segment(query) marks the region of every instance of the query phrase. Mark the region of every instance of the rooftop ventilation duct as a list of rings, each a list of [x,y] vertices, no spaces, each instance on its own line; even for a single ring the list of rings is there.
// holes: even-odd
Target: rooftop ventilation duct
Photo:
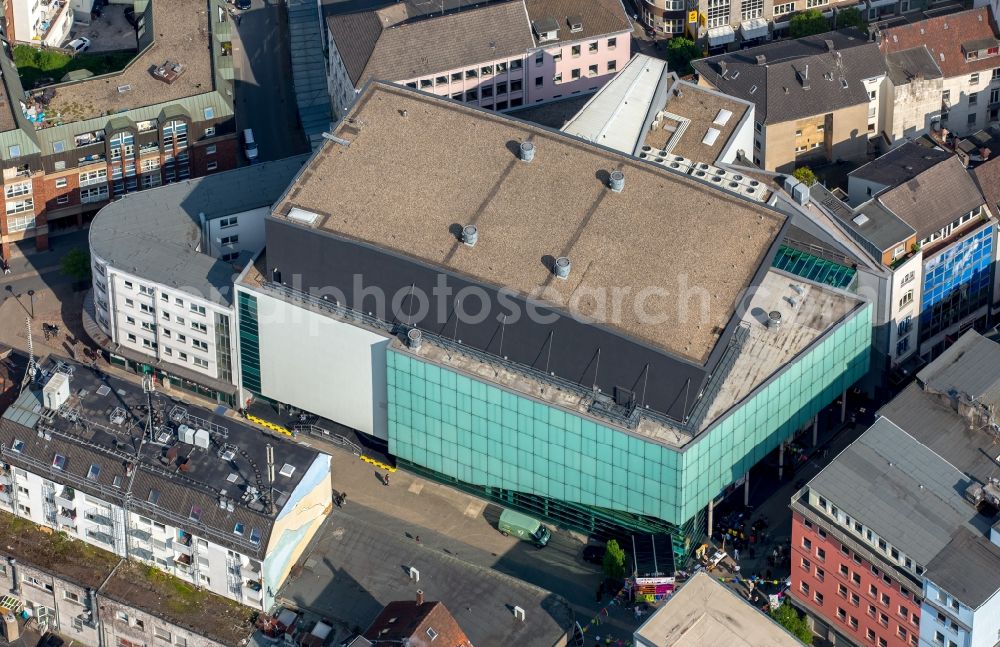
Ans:
[[[463,227],[461,235],[462,241],[466,246],[473,247],[478,240],[478,229],[476,225],[470,224]]]
[[[535,147],[533,143],[528,141],[520,143],[518,152],[519,156],[519,159],[525,162],[529,162],[533,160],[535,153]]]
[[[407,332],[407,345],[414,350],[419,350],[422,343],[422,333],[419,329],[413,328]]]
[[[619,193],[623,191],[625,179],[624,173],[620,170],[615,170],[610,173],[609,181],[609,185],[612,191]]]
[[[782,318],[781,311],[773,310],[768,313],[767,326],[768,328],[776,330],[781,326]]]
[[[568,278],[571,270],[571,263],[569,258],[563,256],[557,258],[555,261],[553,270],[556,277],[562,279]]]

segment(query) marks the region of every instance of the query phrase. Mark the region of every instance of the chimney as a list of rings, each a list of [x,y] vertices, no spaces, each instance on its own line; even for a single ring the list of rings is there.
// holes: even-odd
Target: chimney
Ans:
[[[625,179],[624,173],[620,170],[615,170],[610,173],[609,180],[609,186],[613,192],[619,193],[623,192]]]
[[[757,56],[756,54],[756,63],[758,66],[762,66],[766,65],[767,60],[766,59],[766,55],[762,54],[758,54]]]
[[[470,224],[463,227],[461,237],[464,244],[470,247],[474,247],[478,239],[478,229],[476,225]]]
[[[828,51],[830,52],[834,52],[835,50],[835,46],[833,40],[829,39],[827,39],[824,41]]]
[[[719,61],[719,65],[720,71],[722,77],[725,77],[728,71],[728,66],[726,61],[722,60],[723,61]]]
[[[527,141],[520,143],[518,153],[520,161],[529,162],[533,160],[535,152],[535,145],[531,142]]]
[[[808,64],[804,67],[804,71],[800,73],[802,88],[807,91],[811,87],[809,79],[809,68]]]
[[[424,592],[419,589],[416,592],[416,606],[422,606],[424,602]]]
[[[15,595],[20,595],[20,574],[16,559],[11,556],[8,560],[10,568],[10,573],[12,581],[12,587],[11,592]]]

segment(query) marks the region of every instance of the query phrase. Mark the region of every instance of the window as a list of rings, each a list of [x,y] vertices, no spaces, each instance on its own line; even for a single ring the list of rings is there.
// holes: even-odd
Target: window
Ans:
[[[869,641],[874,641],[876,637],[875,632],[871,629],[867,629],[866,636]]]
[[[888,623],[889,619],[886,613],[879,613],[879,623],[886,627],[888,627]]]
[[[907,291],[899,301],[899,307],[902,308],[912,303],[913,299],[913,289]],[[879,548],[885,551],[886,545],[885,540],[879,539]]]
[[[939,631],[935,631],[934,638],[934,642],[944,645],[945,636]]]
[[[887,642],[885,638],[879,637],[878,642],[879,647],[887,647]]]
[[[825,580],[825,571],[821,568],[817,567],[816,570],[816,578],[821,582]]]
[[[577,44],[579,45],[573,45],[571,49],[571,56],[574,58],[579,57],[581,54],[581,45]]]
[[[33,198],[27,198],[22,200],[10,201],[6,202],[6,213],[9,215],[31,211],[34,209]]]
[[[588,67],[588,77],[594,77],[598,75],[598,66],[597,64],[593,64]]]
[[[81,602],[79,594],[71,591],[64,591],[64,599],[77,603]]]
[[[847,611],[842,608],[838,607],[837,610],[837,616],[838,620],[842,621],[846,621],[846,616],[847,616],[846,612]]]
[[[206,168],[207,171],[212,171],[217,169],[218,167],[218,163],[214,161],[212,161],[207,163]]]
[[[882,593],[880,598],[883,605],[889,606],[890,602],[890,596],[886,593]]]
[[[535,78],[535,87],[541,87],[543,84],[543,78],[542,76],[538,76],[536,77]]]
[[[609,50],[613,50],[616,48],[617,44],[617,39],[615,38],[609,38],[607,41],[607,47]]]
[[[206,342],[198,339],[192,339],[192,346],[197,349],[204,351],[208,351],[208,346]]]
[[[158,626],[155,626],[153,632],[155,637],[163,640],[169,643],[171,639],[171,633],[168,631]]]
[[[857,630],[859,625],[858,620],[855,616],[850,616],[849,623],[851,627],[853,630]]]
[[[977,71],[976,73],[972,73],[970,76],[970,85],[978,85],[980,79],[979,74]],[[972,96],[972,94],[971,93],[970,96],[970,100]]]
[[[869,603],[867,610],[868,615],[874,618],[876,615],[877,611],[875,606],[870,604]]]
[[[773,6],[773,12],[775,16],[780,16],[788,14],[793,12],[795,7],[794,1],[789,3],[777,4]]]
[[[816,552],[816,554],[817,558],[821,561],[825,561],[826,554],[824,549],[820,547],[817,547]]]
[[[878,599],[878,591],[877,587],[873,584],[871,584],[869,590],[870,595],[874,598]]]
[[[17,145],[13,145],[8,147],[9,157],[13,158],[20,157],[20,147]]]
[[[198,357],[194,357],[193,360],[194,365],[203,368],[207,368],[210,366],[208,361]]]
[[[204,136],[207,137],[211,137],[215,136],[216,132],[216,129],[213,125],[212,127],[208,127],[204,129]]]
[[[200,322],[192,321],[191,328],[199,332],[206,333],[207,331],[207,325]]]
[[[841,597],[846,598],[848,593],[846,586],[842,584],[838,584],[838,593]]]
[[[967,124],[971,126],[975,125],[977,121],[977,114],[971,112],[968,116],[967,120]]]
[[[553,78],[553,82],[558,84],[562,82],[562,73],[560,72],[561,73],[556,73]]]
[[[809,585],[806,582],[802,581],[804,582],[800,582],[800,591],[808,595],[810,589]]]
[[[204,306],[199,305],[192,303],[190,306],[190,311],[197,314],[204,316],[206,314],[206,310]]]
[[[5,188],[5,194],[7,198],[13,198],[31,193],[32,187],[31,181],[8,185]]]
[[[850,593],[850,601],[853,606],[857,607],[859,606],[859,602],[860,600],[858,594],[854,593]]]
[[[802,540],[802,547],[806,549],[811,549],[811,540],[807,538],[803,537]]]
[[[801,558],[801,566],[804,570],[809,571],[811,571],[811,564],[809,560],[805,558]]]
[[[541,66],[543,63],[544,57],[544,53],[541,51],[537,51],[539,52],[536,52],[534,61],[536,66]]]
[[[581,69],[579,68],[573,68],[571,72],[571,77],[574,81],[581,78]]]
[[[822,606],[824,597],[823,594],[818,591],[814,593],[814,600],[818,605]]]

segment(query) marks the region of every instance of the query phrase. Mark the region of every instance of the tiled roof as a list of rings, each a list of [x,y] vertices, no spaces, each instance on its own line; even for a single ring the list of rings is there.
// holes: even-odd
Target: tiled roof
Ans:
[[[979,71],[1000,67],[1000,57],[996,56],[970,61],[966,60],[962,44],[987,39],[996,39],[996,31],[989,5],[979,8],[915,22],[884,30],[878,35],[879,47],[883,53],[898,52],[916,47],[927,46],[945,77],[952,77]]]
[[[577,0],[523,0],[531,22],[554,18],[559,27],[558,41],[563,42],[575,41],[602,35],[631,30],[632,26],[619,0],[588,0],[584,2]],[[571,33],[568,20],[572,16],[575,22],[578,18],[582,24],[582,31]],[[549,45],[552,40],[543,44]]]
[[[737,52],[724,54],[695,61],[693,65],[700,77],[724,93],[756,103],[757,119],[770,124],[802,118],[868,102],[868,93],[861,80],[887,74],[884,57],[879,54],[877,45],[868,41],[861,33],[854,30],[838,30],[795,40],[774,42]]]
[[[957,157],[953,156],[878,197],[880,202],[916,230],[917,239],[923,239],[985,202],[974,181]]]
[[[521,55],[534,45],[527,16],[522,1],[492,4],[438,16],[418,17],[394,25],[393,11],[382,10],[351,14],[330,16],[327,22],[352,81],[357,88],[370,80],[398,81],[509,56]]]
[[[437,601],[418,604],[414,601],[395,601],[389,603],[367,629],[363,636],[375,647],[409,644],[421,645],[432,640],[449,647],[471,647],[469,639],[443,603]]]
[[[975,181],[985,198],[987,206],[995,217],[1000,215],[1000,156],[979,165],[972,172]]]

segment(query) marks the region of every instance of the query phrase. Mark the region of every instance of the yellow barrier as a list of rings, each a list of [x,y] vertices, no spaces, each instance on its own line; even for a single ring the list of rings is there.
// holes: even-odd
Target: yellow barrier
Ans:
[[[249,414],[247,414],[246,419],[252,422],[277,433],[291,437],[293,436],[292,432],[280,425],[275,424],[268,421]]]
[[[394,467],[372,458],[364,455],[359,456],[363,461],[385,470],[391,473],[397,472],[397,468]]]

